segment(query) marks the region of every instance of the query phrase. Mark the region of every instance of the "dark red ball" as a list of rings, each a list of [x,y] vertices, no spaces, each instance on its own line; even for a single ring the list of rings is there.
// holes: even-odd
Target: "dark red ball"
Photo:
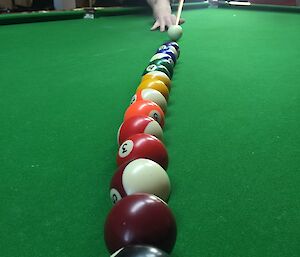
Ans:
[[[127,163],[136,159],[141,158],[149,159],[159,164],[166,170],[168,166],[168,154],[166,149],[164,145],[160,140],[153,136],[148,134],[140,133],[142,134],[137,134],[130,137],[120,145],[117,156],[116,160],[119,167],[122,163]]]
[[[171,252],[175,244],[177,231],[175,219],[171,211],[165,203],[157,197],[149,194],[134,194],[124,198],[113,207],[106,220],[104,231],[105,242],[108,249],[111,254],[128,245],[134,245],[138,244],[149,245],[159,248],[168,253]]]
[[[168,254],[161,250],[157,248],[151,246],[141,245],[129,245],[131,246],[127,246],[121,249],[112,255],[110,256],[113,257],[169,257],[169,254]]]

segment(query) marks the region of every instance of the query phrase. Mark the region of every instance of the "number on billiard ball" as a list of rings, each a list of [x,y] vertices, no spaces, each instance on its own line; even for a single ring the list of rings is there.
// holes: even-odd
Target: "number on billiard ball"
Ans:
[[[163,129],[164,123],[164,114],[161,108],[155,103],[151,101],[146,100],[142,100],[134,103],[128,107],[124,115],[124,121],[125,121],[132,117],[139,115],[144,115],[152,117],[152,118],[157,118],[157,121]],[[154,117],[153,116],[154,113],[156,113]]]
[[[119,167],[122,163],[127,163],[136,159],[143,158],[152,160],[162,166],[166,170],[168,166],[168,154],[166,149],[163,143],[158,139],[152,135],[146,134],[140,133],[142,134],[137,134],[130,137],[124,142],[120,145],[118,153],[116,160]]]
[[[151,65],[147,66],[143,73],[143,75],[147,74],[149,72],[156,71],[160,71],[164,73],[165,73],[171,80],[172,76],[166,67],[162,65],[150,64]]]

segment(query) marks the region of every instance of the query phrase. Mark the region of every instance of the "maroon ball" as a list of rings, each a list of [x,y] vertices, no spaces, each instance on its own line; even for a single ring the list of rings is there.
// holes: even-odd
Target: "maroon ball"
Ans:
[[[130,245],[140,244],[153,246],[163,250],[168,253],[170,253],[175,245],[177,232],[175,219],[171,211],[165,203],[156,196],[147,194],[134,194],[124,198],[113,207],[106,220],[104,231],[105,242],[108,249],[111,254],[123,247]]]
[[[127,163],[136,159],[141,158],[149,159],[159,164],[166,170],[168,166],[168,154],[166,149],[164,145],[160,140],[153,136],[148,134],[140,133],[142,134],[137,134],[130,137],[125,141],[121,145],[119,148],[116,160],[119,167],[122,163]]]
[[[163,135],[163,132],[161,127],[157,121],[150,117],[145,115],[138,115],[130,118],[122,123],[119,129],[118,134],[118,144],[120,145],[127,139],[131,136],[136,135],[134,134],[142,133],[154,135],[156,137],[161,140]]]

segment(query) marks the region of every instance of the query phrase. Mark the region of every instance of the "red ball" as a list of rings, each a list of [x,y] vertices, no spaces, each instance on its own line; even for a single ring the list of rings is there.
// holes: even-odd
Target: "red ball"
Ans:
[[[108,249],[111,254],[123,247],[130,245],[140,244],[153,246],[163,250],[168,253],[170,253],[175,245],[177,232],[175,219],[171,211],[165,203],[156,196],[147,194],[134,194],[124,198],[113,207],[106,220],[104,231],[105,242]]]
[[[156,137],[161,140],[163,135],[163,133],[162,129],[157,121],[150,117],[145,115],[137,115],[139,116],[134,116],[123,122],[120,127],[118,133],[118,145],[122,144],[125,140],[132,136],[136,134],[142,133],[154,135]]]
[[[123,142],[119,148],[116,160],[119,167],[122,163],[127,163],[131,161],[139,158],[143,158],[152,160],[160,165],[166,170],[168,166],[168,154],[164,144],[154,136],[142,133],[141,134],[137,134],[130,137],[125,141]]]
[[[140,100],[142,101],[138,101],[129,106],[126,111],[124,117],[124,121],[134,116],[140,115],[144,115],[152,117],[155,120],[163,127],[164,125],[164,114],[161,108],[155,103],[151,101],[145,100]]]

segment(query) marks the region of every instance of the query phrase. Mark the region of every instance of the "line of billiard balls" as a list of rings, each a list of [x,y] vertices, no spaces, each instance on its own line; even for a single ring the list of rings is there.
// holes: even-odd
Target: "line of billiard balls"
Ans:
[[[112,178],[110,186],[110,197],[114,205],[107,217],[104,228],[104,237],[107,248],[112,257],[140,257],[145,256],[158,257],[167,257],[175,245],[177,232],[176,221],[167,204],[171,189],[170,181],[166,171],[168,167],[168,153],[162,141],[164,124],[174,67],[180,54],[179,45],[175,42],[168,42],[160,46],[144,71],[141,81],[124,115],[124,120],[119,129],[117,138],[119,147],[116,160],[118,167]]]

